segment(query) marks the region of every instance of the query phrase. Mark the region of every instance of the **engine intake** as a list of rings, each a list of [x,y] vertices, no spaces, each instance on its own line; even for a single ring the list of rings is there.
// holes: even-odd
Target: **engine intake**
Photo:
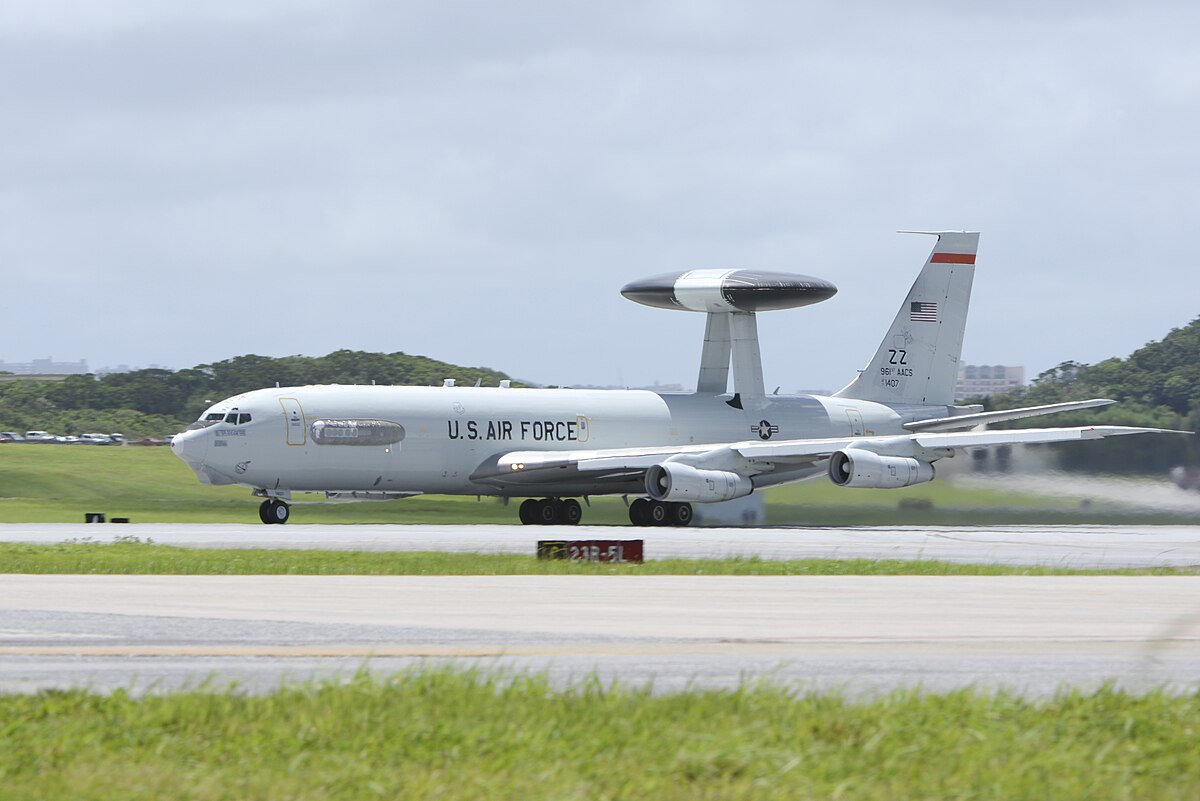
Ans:
[[[935,476],[933,464],[908,457],[888,456],[860,449],[847,449],[836,452],[831,456],[829,466],[829,477],[835,485],[856,488],[901,488],[933,480]]]
[[[663,464],[655,465],[648,469],[645,477],[647,493],[655,500],[659,501],[712,503],[743,497],[751,494],[754,488],[749,478],[734,472],[700,469],[682,464],[668,462]]]

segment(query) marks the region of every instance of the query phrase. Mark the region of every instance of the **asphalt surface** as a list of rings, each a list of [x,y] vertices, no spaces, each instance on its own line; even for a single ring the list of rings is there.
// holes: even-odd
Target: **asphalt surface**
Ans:
[[[346,677],[364,664],[382,673],[422,663],[545,671],[563,683],[591,674],[671,691],[688,685],[730,687],[746,679],[767,678],[803,689],[837,689],[858,693],[915,686],[938,690],[971,686],[1046,695],[1064,686],[1091,688],[1109,679],[1134,690],[1163,685],[1179,689],[1200,687],[1200,577],[890,577],[868,576],[764,577],[608,576],[368,577],[359,576],[5,576],[0,580],[0,691],[78,686],[143,690],[235,681],[254,691],[270,690],[285,679]]]
[[[0,692],[68,687],[158,691],[210,682],[266,692],[287,680],[346,678],[364,666],[381,674],[424,664],[545,672],[562,685],[593,675],[669,691],[689,686],[728,687],[763,678],[802,690],[838,689],[856,696],[903,687],[1006,689],[1042,697],[1066,687],[1089,689],[1108,681],[1135,691],[1161,686],[1183,691],[1200,689],[1200,576],[1003,577],[833,576],[812,577],[566,576],[435,577],[193,576],[0,576]],[[825,557],[933,558],[951,561],[1086,566],[1200,565],[1200,530],[1184,527],[1081,527],[1052,528],[910,529],[725,529],[643,530],[648,557],[753,554],[765,558]],[[0,540],[46,542],[121,535],[198,547],[309,547],[530,553],[537,538],[611,538],[633,536],[629,528],[532,529],[510,526],[399,526],[85,525],[0,525]]]

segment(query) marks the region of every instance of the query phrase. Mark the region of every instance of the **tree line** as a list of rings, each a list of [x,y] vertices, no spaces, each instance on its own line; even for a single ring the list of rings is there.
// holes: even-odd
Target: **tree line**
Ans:
[[[130,436],[159,436],[181,430],[214,402],[244,392],[273,385],[344,384],[437,385],[452,377],[460,385],[480,382],[493,387],[508,375],[491,369],[464,367],[406,353],[374,353],[340,350],[321,357],[291,356],[277,358],[254,355],[246,355],[182,370],[148,369],[102,375],[71,375],[60,381],[17,379],[0,383],[0,430],[20,431],[43,429],[56,433],[111,432],[119,431]]]
[[[1068,361],[1040,374],[1028,387],[981,401],[990,410],[1094,398],[1109,398],[1119,402],[1115,406],[1047,417],[1044,425],[1130,425],[1200,432],[1200,317],[1188,325],[1171,330],[1162,340],[1149,343],[1125,358],[1111,358],[1093,365]],[[1063,469],[1118,473],[1159,472],[1181,464],[1200,465],[1200,437],[1175,435],[1143,435],[1052,446]],[[1028,425],[1028,420],[1010,426]]]
[[[75,375],[58,382],[31,380],[0,381],[0,430],[46,429],[56,433],[123,432],[130,436],[159,436],[182,429],[216,400],[271,385],[350,384],[435,385],[450,377],[462,384],[496,385],[508,375],[491,369],[464,367],[400,352],[390,354],[340,350],[322,357],[290,356],[278,358],[246,355],[182,370],[149,369],[101,376]],[[1044,425],[1129,425],[1200,431],[1200,321],[1199,317],[1188,326],[1171,330],[1161,341],[1149,343],[1126,358],[1113,358],[1091,365],[1068,361],[1044,372],[1023,389],[978,401],[991,410],[1101,397],[1120,401],[1116,406],[1047,418]],[[1109,472],[1158,472],[1180,464],[1200,465],[1200,437],[1149,435],[1052,446],[1063,469]]]

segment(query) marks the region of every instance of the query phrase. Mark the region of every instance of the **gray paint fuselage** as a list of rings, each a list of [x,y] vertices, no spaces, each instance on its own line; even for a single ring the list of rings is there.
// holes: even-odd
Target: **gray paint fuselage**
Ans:
[[[410,387],[321,385],[257,390],[222,401],[205,412],[251,414],[250,422],[240,425],[222,422],[177,436],[173,449],[207,482],[217,484],[235,483],[272,491],[393,492],[508,496],[597,494],[641,491],[641,478],[592,480],[584,474],[544,485],[496,486],[471,481],[470,475],[486,460],[511,451],[568,451],[714,443],[714,448],[730,442],[760,439],[778,440],[903,433],[903,421],[946,413],[944,408],[897,411],[878,403],[810,395],[769,396],[735,409],[729,395],[659,394],[650,391],[444,387]],[[384,447],[314,443],[312,425],[323,420],[386,420],[403,426],[404,440]],[[756,487],[802,479],[824,467],[819,465],[757,476]]]

